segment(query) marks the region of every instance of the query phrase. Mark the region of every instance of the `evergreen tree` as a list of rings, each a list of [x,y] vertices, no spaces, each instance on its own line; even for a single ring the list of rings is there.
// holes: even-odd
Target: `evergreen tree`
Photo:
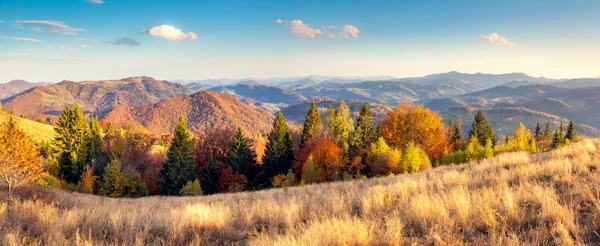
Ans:
[[[539,122],[538,122],[535,129],[535,137],[536,141],[539,141],[541,139],[542,135],[540,124]]]
[[[371,112],[366,102],[362,107],[356,122],[356,126],[351,142],[351,146],[356,149],[365,149],[370,143],[374,142],[377,136],[376,130],[375,130]]]
[[[561,125],[556,128],[553,138],[552,143],[552,147],[556,148],[560,147],[564,145],[565,141],[563,133],[563,126],[561,122]]]
[[[228,165],[232,168],[233,172],[246,175],[248,174],[248,169],[255,165],[255,157],[252,151],[249,147],[247,140],[241,128],[239,128],[234,136],[234,140],[227,157],[227,161]]]
[[[82,173],[85,166],[84,161],[86,158],[86,153],[85,144],[88,133],[88,127],[83,112],[79,106],[76,104],[73,110],[66,106],[55,126],[55,138],[53,144],[56,154],[58,155],[59,169],[60,176],[68,182],[73,183],[77,183]]]
[[[462,138],[462,124],[460,118],[456,118],[458,119],[455,121],[453,126],[451,125],[448,126],[453,128],[452,134],[453,133],[450,140],[451,140],[451,144],[453,145],[455,150],[456,150],[458,145],[462,144],[463,139]]]
[[[469,133],[469,138],[476,137],[479,141],[482,146],[486,145],[487,140],[491,140],[493,145],[495,141],[495,137],[493,128],[491,124],[487,120],[482,110],[479,110],[475,116],[472,125],[472,129]]]
[[[111,197],[118,197],[122,196],[124,189],[122,180],[124,178],[122,170],[122,166],[120,161],[115,159],[110,162],[106,167],[105,171],[102,177],[103,184],[101,189],[104,194]]]
[[[302,175],[302,183],[305,184],[309,184],[316,183],[318,180],[317,173],[317,169],[313,159],[313,155],[310,155],[307,160],[306,162],[304,171]]]
[[[218,189],[218,181],[217,162],[215,157],[210,155],[206,164],[200,173],[200,181],[202,189],[205,194],[212,194],[217,193]]]
[[[300,148],[304,148],[305,145],[309,140],[314,138],[318,134],[322,131],[322,121],[320,115],[316,106],[314,102],[311,102],[308,113],[307,113],[304,124],[301,136]]]
[[[86,143],[85,147],[86,153],[84,163],[92,165],[93,174],[96,176],[102,176],[106,165],[108,161],[108,157],[105,152],[104,141],[104,134],[100,125],[97,117],[93,117],[89,124],[89,133],[86,138]]]
[[[161,175],[163,182],[160,187],[161,193],[168,195],[176,195],[187,182],[195,180],[194,169],[195,165],[193,152],[194,146],[193,140],[191,134],[187,128],[185,119],[180,116],[178,124],[174,132],[173,140],[167,153],[167,159],[161,171]]]
[[[332,111],[331,108],[328,108],[328,114],[326,120],[327,125],[328,123],[328,130],[333,136],[337,144],[345,150],[349,149],[349,144],[350,136],[354,130],[354,124],[350,114],[349,106],[342,100],[338,108]]]
[[[573,121],[571,120],[569,123],[565,137],[565,139],[572,141],[575,136],[575,126]]]
[[[289,132],[288,127],[282,114],[279,111],[273,123],[273,128],[268,137],[268,141],[263,159],[262,170],[260,176],[261,184],[263,185],[272,183],[272,178],[279,174],[285,174],[290,167],[294,158],[292,138]]]
[[[548,141],[546,140],[551,140],[552,134],[552,126],[550,122],[551,121],[547,121],[545,125],[545,128],[543,134],[543,140]]]

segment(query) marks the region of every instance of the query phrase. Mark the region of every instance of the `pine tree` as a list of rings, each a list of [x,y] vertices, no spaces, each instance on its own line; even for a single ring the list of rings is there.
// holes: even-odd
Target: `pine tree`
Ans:
[[[367,104],[363,104],[361,110],[357,119],[356,126],[351,142],[351,146],[356,149],[365,149],[370,143],[374,142],[377,137],[376,131],[375,130],[371,112]]]
[[[311,102],[308,113],[307,113],[304,124],[301,136],[300,148],[304,148],[306,143],[313,138],[322,131],[322,121],[320,115],[316,106],[314,102]]]
[[[453,145],[455,150],[457,150],[457,147],[462,144],[463,141],[462,136],[462,124],[460,118],[457,118],[456,122],[455,120],[453,127],[452,125],[449,125],[450,128],[452,126],[453,130],[453,133],[450,140],[451,140],[451,144]]]
[[[472,129],[469,133],[469,138],[473,137],[477,137],[483,147],[486,144],[487,140],[491,140],[493,145],[495,141],[495,137],[493,128],[491,124],[487,120],[482,110],[479,110],[475,116],[472,125]]]
[[[249,147],[247,140],[241,128],[239,128],[234,136],[234,140],[227,157],[227,161],[228,165],[232,168],[233,172],[241,174],[247,175],[249,167],[255,166],[255,157],[253,153]]]
[[[103,184],[101,189],[104,194],[111,197],[121,197],[124,191],[123,182],[124,177],[123,175],[121,162],[115,159],[110,162],[106,167],[105,171],[102,177]]]
[[[305,167],[302,176],[302,183],[305,184],[310,184],[315,183],[318,181],[316,165],[315,165],[312,154],[310,155],[307,160],[305,164]]]
[[[330,107],[328,110],[328,114],[326,120],[328,130],[333,136],[337,144],[345,150],[349,149],[349,144],[350,136],[354,130],[354,124],[350,114],[349,106],[342,100],[338,108],[334,110]]]
[[[161,176],[163,180],[160,189],[162,194],[171,195],[176,195],[187,182],[195,180],[194,169],[195,166],[193,148],[194,150],[194,143],[191,134],[188,130],[186,124],[186,120],[180,116],[178,124],[174,132],[173,140],[167,153],[167,159],[161,172]]]
[[[545,128],[543,134],[543,140],[546,141],[551,140],[552,134],[552,126],[550,122],[551,121],[547,121],[545,125]]]
[[[202,189],[205,194],[212,194],[217,193],[218,189],[218,177],[219,179],[217,168],[217,162],[215,156],[209,156],[206,164],[200,173],[200,181]]]
[[[569,123],[565,137],[565,139],[572,141],[575,136],[575,126],[573,121],[571,120]]]
[[[85,144],[86,156],[85,154],[86,159],[84,163],[92,165],[93,175],[98,176],[102,176],[104,169],[107,164],[108,160],[108,156],[105,152],[104,141],[104,134],[100,125],[97,117],[93,117],[89,124],[89,133],[86,138],[86,146]]]
[[[77,183],[85,166],[84,162],[86,153],[85,148],[86,137],[88,133],[88,127],[83,112],[79,106],[76,104],[73,110],[66,106],[55,126],[55,139],[53,143],[55,151],[58,156],[60,176],[68,182],[73,183]]]
[[[541,139],[542,135],[540,124],[539,122],[538,122],[535,129],[535,137],[536,141],[539,141]]]
[[[563,133],[563,126],[561,122],[561,125],[556,128],[553,138],[552,142],[552,146],[553,148],[557,148],[563,146],[565,142],[564,136]]]
[[[272,178],[279,174],[285,174],[290,167],[294,158],[292,138],[289,132],[287,124],[281,112],[279,112],[276,117],[273,123],[273,128],[268,137],[268,142],[264,156],[260,180],[263,185],[272,183]]]

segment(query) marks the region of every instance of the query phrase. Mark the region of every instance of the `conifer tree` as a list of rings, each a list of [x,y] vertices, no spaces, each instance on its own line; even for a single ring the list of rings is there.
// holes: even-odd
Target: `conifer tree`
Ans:
[[[450,140],[451,140],[451,144],[453,145],[455,150],[457,150],[457,146],[461,145],[463,140],[462,137],[462,124],[460,118],[456,118],[458,119],[455,121],[453,126],[451,125],[447,126],[450,127],[452,127],[453,133]]]
[[[539,122],[538,122],[535,129],[535,137],[536,141],[539,141],[541,139],[542,135],[540,124]]]
[[[571,120],[569,123],[565,137],[565,139],[572,141],[575,136],[575,126],[573,121]]]
[[[351,146],[356,149],[365,149],[370,143],[374,142],[377,137],[377,134],[374,125],[371,112],[366,102],[362,107],[356,122],[356,126],[351,142]]]
[[[352,118],[350,112],[348,105],[342,100],[338,108],[332,111],[331,108],[328,108],[328,114],[326,120],[327,125],[328,123],[328,130],[333,136],[337,144],[345,150],[349,149],[349,144],[350,136],[354,130],[354,123]]]
[[[472,129],[469,133],[469,138],[475,137],[479,140],[481,145],[483,146],[486,144],[487,140],[491,140],[493,145],[495,141],[495,137],[493,128],[491,124],[487,120],[482,110],[479,110],[475,116],[472,125]]]
[[[311,102],[308,113],[307,113],[304,124],[301,136],[300,148],[304,148],[306,143],[311,139],[312,139],[318,134],[322,131],[322,121],[319,113],[315,103]]]
[[[305,167],[302,176],[302,183],[305,184],[309,184],[316,183],[318,179],[317,174],[317,169],[313,159],[313,155],[310,155],[307,160],[305,164]]]
[[[279,111],[273,123],[273,128],[268,137],[268,141],[263,159],[262,171],[260,175],[261,182],[263,185],[272,183],[272,178],[279,174],[286,174],[294,158],[292,138],[283,115]]]
[[[552,147],[557,148],[563,146],[565,142],[565,139],[563,133],[563,126],[561,122],[561,125],[556,127],[552,142]]]
[[[255,162],[255,157],[253,153],[249,147],[247,140],[241,128],[239,128],[234,136],[234,140],[227,157],[227,161],[228,165],[232,168],[233,172],[246,175],[248,172],[249,167],[254,166]]]
[[[162,194],[171,195],[176,195],[187,182],[195,180],[194,169],[195,165],[193,152],[194,146],[193,140],[191,134],[188,130],[186,124],[186,120],[180,115],[179,121],[175,130],[173,140],[167,153],[167,159],[161,172],[161,176],[163,180],[160,189]]]
[[[89,124],[89,133],[86,138],[86,143],[85,147],[86,153],[84,163],[92,166],[93,175],[98,176],[102,176],[104,169],[107,164],[108,160],[108,156],[105,152],[104,141],[104,134],[100,125],[97,117],[93,117]]]
[[[122,180],[124,178],[122,170],[122,166],[120,161],[115,159],[110,162],[106,167],[105,171],[102,177],[103,184],[102,187],[102,193],[108,196],[113,197],[118,197],[122,196],[124,189]]]
[[[543,139],[544,141],[551,140],[552,134],[552,126],[550,122],[551,121],[547,121],[545,125],[545,128],[543,134]]]
[[[73,183],[77,183],[82,173],[85,166],[84,162],[86,153],[85,148],[86,137],[88,133],[88,127],[83,112],[79,106],[76,104],[73,110],[66,106],[55,126],[55,138],[53,144],[56,154],[58,155],[59,169],[60,176],[68,182]]]
[[[211,155],[208,159],[206,164],[200,173],[200,183],[204,194],[212,194],[217,193],[218,189],[218,177],[219,179],[217,168],[217,162],[215,157]]]

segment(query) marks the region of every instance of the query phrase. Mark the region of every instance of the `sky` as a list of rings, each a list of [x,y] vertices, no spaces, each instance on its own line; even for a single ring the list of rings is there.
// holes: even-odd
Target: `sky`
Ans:
[[[555,78],[600,77],[600,0],[463,0],[374,0],[340,1],[302,0],[235,1],[81,0],[0,0],[0,83],[16,79],[45,82],[115,79],[141,75],[170,80],[194,80],[222,78],[257,78],[319,75],[342,76],[383,76],[410,77],[452,71],[494,73],[524,72],[532,76]]]

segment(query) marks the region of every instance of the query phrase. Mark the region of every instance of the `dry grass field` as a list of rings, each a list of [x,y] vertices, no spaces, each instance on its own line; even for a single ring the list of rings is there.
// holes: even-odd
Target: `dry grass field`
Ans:
[[[35,121],[31,120],[24,119],[19,117],[15,117],[15,118],[20,129],[24,131],[34,139],[34,141],[39,143],[43,141],[49,142],[54,139],[54,128],[52,125],[40,123]],[[10,114],[0,112],[0,124],[3,124],[9,120]]]
[[[115,199],[56,191],[20,191],[21,201],[9,205],[5,201],[0,204],[0,245],[274,245],[403,245],[407,244],[446,245],[553,245],[600,244],[600,140],[586,140],[564,148],[541,154],[508,153],[477,163],[438,168],[414,174],[360,181],[340,182],[291,188],[201,197],[153,197],[137,199]]]

